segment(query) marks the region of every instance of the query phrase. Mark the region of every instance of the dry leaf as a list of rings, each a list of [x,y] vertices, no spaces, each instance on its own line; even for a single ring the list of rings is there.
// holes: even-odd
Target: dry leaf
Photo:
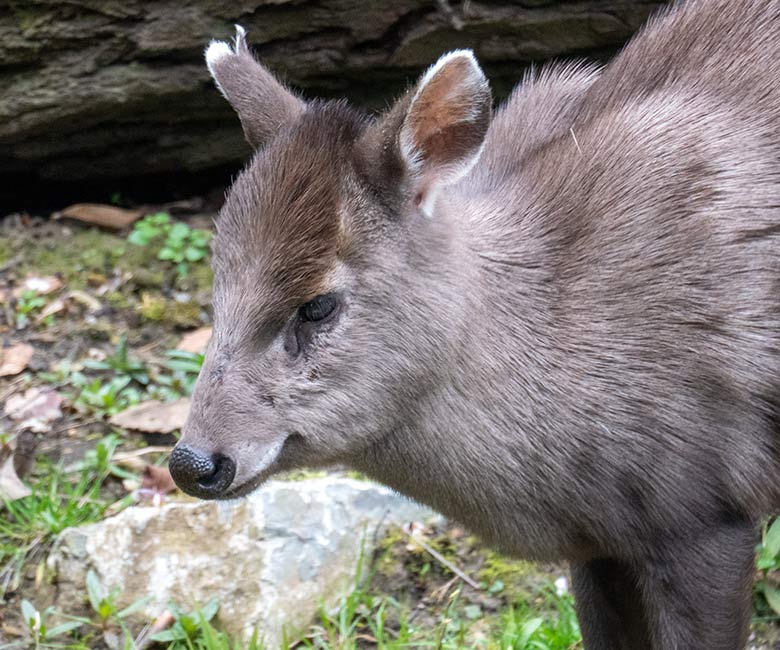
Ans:
[[[156,505],[161,505],[163,500],[164,495],[172,491],[176,490],[176,485],[171,476],[168,468],[151,465],[147,465],[142,475],[141,485],[136,494],[140,500],[149,501]]]
[[[64,285],[63,280],[56,276],[27,276],[20,286],[14,290],[14,297],[19,298],[24,292],[31,291],[38,295],[44,295],[52,293],[61,289]]]
[[[103,306],[98,300],[86,292],[79,290],[70,290],[66,297],[80,303],[86,307],[89,312],[97,312],[101,310]]]
[[[13,459],[10,455],[0,466],[0,499],[4,498],[10,500],[20,499],[30,495],[31,493],[30,489],[22,483],[16,474],[13,463]]]
[[[34,349],[31,345],[24,343],[19,343],[7,348],[0,348],[0,377],[15,375],[23,371],[27,366],[33,354]]]
[[[23,430],[18,433],[9,446],[13,447],[13,460],[14,468],[18,477],[22,479],[31,471],[36,457],[36,452],[41,438],[34,432],[29,430]]]
[[[62,416],[61,406],[62,398],[54,389],[32,387],[23,394],[12,395],[6,402],[5,407],[6,414],[14,420],[22,421],[19,427],[41,433],[51,430],[50,423]]]
[[[57,218],[65,217],[111,229],[120,230],[127,228],[143,215],[143,210],[137,209],[130,210],[107,205],[99,204],[82,203],[69,206],[56,215]]]
[[[62,298],[57,298],[46,305],[38,316],[37,321],[39,322],[50,316],[60,313],[66,310],[67,306],[66,301]]]
[[[173,451],[173,446],[148,446],[140,449],[118,452],[113,455],[112,460],[113,463],[134,472],[139,473],[143,472],[149,463],[143,457],[150,454],[169,454]]]
[[[212,327],[204,327],[188,333],[183,336],[177,347],[178,350],[193,353],[204,353],[208,343],[212,334]]]
[[[150,433],[171,433],[182,428],[186,420],[190,405],[189,398],[184,398],[177,401],[165,403],[155,400],[146,401],[116,414],[110,418],[109,422],[115,426]]]
[[[170,492],[176,489],[176,485],[172,478],[168,468],[154,465],[147,465],[143,473],[142,481],[141,485],[142,489],[148,489],[163,494]]]

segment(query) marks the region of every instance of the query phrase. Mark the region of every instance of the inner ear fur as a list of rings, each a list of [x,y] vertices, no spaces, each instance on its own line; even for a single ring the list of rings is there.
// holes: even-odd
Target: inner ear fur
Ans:
[[[377,167],[384,177],[384,183],[395,182],[400,178],[408,180],[416,201],[424,213],[431,215],[438,190],[455,182],[469,171],[478,158],[490,123],[492,99],[488,81],[470,50],[458,50],[442,56],[422,77],[415,87],[403,97],[367,131],[363,138],[363,148],[372,152]]]

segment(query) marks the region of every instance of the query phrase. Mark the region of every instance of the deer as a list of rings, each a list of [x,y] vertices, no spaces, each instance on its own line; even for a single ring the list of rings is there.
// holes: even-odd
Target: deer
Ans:
[[[780,3],[776,0],[690,0],[663,8],[605,66],[560,61],[530,73],[495,111],[488,80],[470,49],[447,52],[382,114],[370,114],[341,101],[304,100],[252,56],[244,29],[237,26],[234,42],[212,41],[205,54],[211,77],[236,112],[254,155],[229,189],[216,221],[213,245],[213,332],[182,435],[170,458],[170,472],[182,491],[203,499],[234,499],[249,494],[273,475],[293,469],[345,465],[437,510],[512,557],[567,562],[586,650],[739,650],[748,642],[754,558],[762,521],[780,506]]]

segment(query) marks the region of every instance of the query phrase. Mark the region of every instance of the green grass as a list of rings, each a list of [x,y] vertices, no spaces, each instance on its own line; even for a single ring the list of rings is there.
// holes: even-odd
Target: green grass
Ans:
[[[66,472],[61,464],[54,464],[44,456],[39,460],[30,482],[32,494],[25,498],[4,502],[5,511],[0,519],[0,602],[8,589],[15,589],[19,587],[23,567],[28,563],[41,560],[54,537],[66,528],[99,521],[110,504],[101,494],[101,487],[109,474],[122,474],[122,470],[111,464],[111,458],[117,443],[116,438],[110,437],[101,441],[85,457],[79,468],[72,472]]]
[[[516,601],[498,610],[484,613],[480,607],[461,597],[460,588],[455,588],[445,602],[431,606],[436,615],[415,618],[416,608],[385,593],[377,593],[373,585],[377,564],[365,575],[361,556],[352,590],[335,610],[321,609],[318,622],[301,621],[297,631],[284,634],[281,648],[303,650],[424,650],[574,650],[580,648],[580,637],[571,595],[557,595],[551,584],[540,587],[529,600]],[[84,588],[91,611],[88,616],[77,616],[50,608],[39,610],[34,602],[22,601],[22,614],[32,646],[38,649],[62,647],[83,650],[100,646],[102,633],[112,630],[122,641],[123,648],[132,649],[139,638],[149,636],[155,647],[170,650],[277,650],[264,644],[257,634],[246,642],[230,637],[214,623],[219,603],[212,601],[189,613],[169,603],[175,621],[167,629],[151,633],[142,631],[142,623],[131,618],[146,601],[141,597],[125,609],[118,609],[119,591],[108,592],[90,570]],[[101,516],[103,507],[77,512],[67,508],[75,495],[91,495],[100,478],[110,470],[110,457],[105,456],[101,464],[90,458],[85,460],[85,480],[79,480],[59,503],[68,511],[53,525],[37,531],[44,535],[72,524],[85,522]],[[38,516],[57,499],[47,498],[37,500]],[[19,537],[28,538],[31,531],[27,526]]]
[[[319,650],[361,650],[372,648],[379,650],[575,650],[581,648],[579,631],[570,595],[557,596],[551,588],[545,590],[541,604],[519,603],[489,617],[469,616],[468,607],[462,607],[458,590],[443,607],[440,618],[434,625],[417,626],[412,619],[409,608],[388,595],[375,595],[366,587],[359,586],[341,602],[336,612],[321,611],[320,620],[301,635],[283,636],[281,648]],[[111,603],[116,594],[106,594],[93,582],[88,591],[93,614],[91,618],[69,616],[50,608],[38,613],[32,603],[23,603],[23,614],[36,648],[69,647],[75,650],[87,650],[98,642],[96,631],[114,628],[120,631],[126,648],[133,648],[133,635],[126,621],[129,612],[138,608],[137,603],[119,612]],[[174,604],[170,605],[176,622],[168,629],[151,635],[151,640],[166,650],[272,650],[255,634],[246,643],[231,637],[212,623],[219,606],[213,601],[192,612],[184,612]],[[478,626],[480,634],[473,633]]]
[[[163,401],[171,401],[191,394],[204,359],[204,354],[169,349],[165,354],[165,359],[153,364],[143,364],[130,354],[125,337],[121,337],[115,350],[103,360],[84,360],[80,363],[60,362],[49,372],[37,373],[39,379],[62,390],[63,394],[74,409],[81,413],[100,418],[108,417],[139,403],[144,400],[155,399]]]
[[[382,650],[421,649],[432,648],[438,650],[469,650],[480,648],[487,650],[572,650],[579,648],[580,636],[572,599],[569,595],[558,596],[549,586],[541,596],[541,603],[520,602],[508,607],[496,614],[483,614],[478,606],[462,604],[458,590],[443,607],[439,620],[433,627],[416,625],[409,607],[389,596],[372,594],[368,588],[358,587],[345,600],[336,613],[321,612],[320,620],[295,647],[317,650],[357,650],[370,647]]]
[[[372,589],[372,583],[385,557],[378,557],[365,580],[362,553],[356,572],[356,580],[350,594],[344,598],[336,612],[321,609],[319,622],[295,643],[285,640],[282,646],[318,650],[361,650],[366,647],[381,650],[433,649],[439,650],[575,650],[581,640],[572,598],[569,594],[558,595],[551,584],[543,585],[530,599],[517,601],[496,613],[484,613],[479,605],[469,604],[461,598],[460,588],[456,589],[442,606],[437,622],[418,624],[411,606],[387,594],[377,594]]]

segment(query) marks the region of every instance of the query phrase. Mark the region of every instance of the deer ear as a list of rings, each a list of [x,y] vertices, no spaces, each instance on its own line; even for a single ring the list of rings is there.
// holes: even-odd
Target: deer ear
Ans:
[[[224,41],[212,41],[206,49],[205,56],[208,68],[218,88],[237,112],[247,140],[253,148],[259,148],[283,126],[295,120],[305,108],[304,102],[286,88],[262,65],[253,58],[246,43],[246,31],[236,24],[236,35],[232,46]]]
[[[426,214],[431,214],[438,190],[456,181],[468,172],[479,156],[490,121],[492,100],[488,81],[470,50],[457,50],[442,56],[422,77],[412,95],[398,135],[399,152],[414,185],[416,200]]]

